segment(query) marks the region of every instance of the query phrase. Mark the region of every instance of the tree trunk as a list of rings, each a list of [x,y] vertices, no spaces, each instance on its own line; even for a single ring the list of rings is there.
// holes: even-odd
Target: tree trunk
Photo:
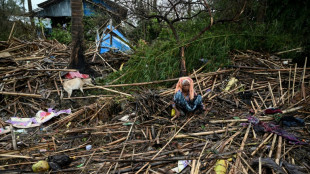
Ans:
[[[157,0],[153,0],[153,5],[151,6],[153,6],[152,10],[155,12],[156,12],[157,6]]]
[[[192,1],[193,0],[188,0],[189,5],[188,3],[188,9],[187,14],[188,12],[188,17],[191,17],[192,7],[191,3]]]
[[[34,20],[32,12],[32,1],[30,0],[28,0],[28,8],[30,15],[31,26],[34,28],[35,28]]]
[[[180,63],[181,69],[181,74],[179,75],[183,76],[187,76],[186,64],[185,57],[185,49],[183,45],[180,49],[181,55],[181,59]]]
[[[70,68],[78,69],[81,72],[85,72],[86,68],[86,63],[84,55],[84,34],[83,36],[84,29],[82,21],[83,17],[83,6],[82,0],[71,0],[71,9],[72,15],[71,19],[72,25],[71,29],[72,41],[72,46],[73,46],[70,60],[69,67]]]

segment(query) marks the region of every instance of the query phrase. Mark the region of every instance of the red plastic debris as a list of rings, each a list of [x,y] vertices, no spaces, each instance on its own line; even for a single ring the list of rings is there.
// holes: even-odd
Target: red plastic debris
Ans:
[[[65,78],[69,79],[78,78],[89,78],[89,75],[85,74],[82,74],[78,72],[70,72],[66,74],[65,77]]]
[[[269,108],[265,110],[265,114],[272,114],[281,113],[283,112],[279,109],[275,108]]]

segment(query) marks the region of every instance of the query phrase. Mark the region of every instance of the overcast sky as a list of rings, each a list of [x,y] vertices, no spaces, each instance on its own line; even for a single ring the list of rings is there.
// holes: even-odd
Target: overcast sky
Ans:
[[[47,0],[32,0],[31,3],[32,1],[32,6],[33,10],[39,7],[36,5],[45,1]],[[26,3],[25,6],[28,11],[28,6],[27,2],[28,4],[27,0],[24,2]]]

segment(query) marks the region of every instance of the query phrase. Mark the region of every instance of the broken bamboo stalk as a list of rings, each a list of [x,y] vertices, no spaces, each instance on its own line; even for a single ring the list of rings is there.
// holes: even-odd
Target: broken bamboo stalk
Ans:
[[[303,98],[306,99],[306,94],[304,81],[305,77],[306,69],[307,62],[307,58],[306,56],[305,60],[303,72],[302,77],[302,82],[301,87]]]
[[[170,143],[178,134],[185,126],[185,125],[191,121],[194,117],[193,115],[192,117],[188,119],[178,131],[174,134],[172,138],[170,138],[170,140],[165,144],[166,145],[162,147],[159,152],[155,154],[151,159],[152,160],[153,160],[167,147]],[[135,174],[137,174],[141,172],[144,168],[150,164],[149,162],[147,163],[138,170]]]
[[[287,92],[288,90],[288,95],[287,99],[288,101],[286,102],[290,103],[290,97],[291,83],[291,67],[290,65],[289,78],[288,82],[289,81],[288,89]]]
[[[136,121],[137,117],[135,117],[135,118],[132,125],[131,126],[126,138],[125,142],[121,151],[120,155],[118,159],[120,160],[121,159],[126,146],[126,142],[128,141],[129,137],[131,134],[134,124]],[[114,172],[114,174],[118,166],[118,161],[115,165]]]
[[[17,150],[16,137],[14,131],[14,129],[12,125],[10,125],[10,128],[12,140],[12,145],[14,150]]]
[[[216,133],[223,133],[227,130],[225,129],[221,130],[211,131],[204,132],[192,133],[184,134],[180,134],[174,137],[177,138],[186,138],[192,136],[201,136],[208,135]],[[228,129],[228,131],[233,131],[238,129],[236,128],[232,128]]]
[[[268,81],[268,85],[269,91],[271,95],[272,99],[273,107],[276,107],[277,106],[275,100],[275,99],[271,86],[269,82]]]
[[[272,133],[258,146],[251,154],[251,156],[254,156],[261,147],[272,137],[273,133]]]
[[[229,119],[227,120],[211,120],[208,122],[213,123],[225,123],[240,122],[246,122],[249,120],[247,119]],[[260,117],[258,118],[262,121],[269,121],[274,119],[271,117]]]
[[[248,137],[251,126],[251,123],[249,124],[243,139],[241,145],[239,149],[240,153],[239,151],[237,155],[238,155],[236,160],[235,165],[238,169],[239,166],[241,161],[240,162],[240,157],[238,157],[242,155],[241,151],[242,152],[243,151],[245,144],[246,141]]]
[[[116,93],[122,95],[123,95],[130,97],[134,97],[132,95],[122,92],[121,92],[114,90],[104,87],[100,86],[95,86],[93,87],[101,89],[111,92]]]
[[[278,165],[280,161],[280,160],[282,145],[282,136],[279,136],[278,142],[277,151],[275,159],[275,161]]]
[[[8,38],[7,43],[9,43],[13,34],[13,33],[15,26],[15,22],[14,22],[12,27]]]
[[[275,145],[275,143],[277,138],[277,134],[274,134],[274,135],[271,147],[269,153],[268,157],[270,157],[271,159],[272,155]]]
[[[279,79],[280,89],[280,95],[281,93],[280,101],[282,99],[282,104],[284,104],[284,98],[282,98],[283,95],[283,91],[282,84],[281,75],[280,71],[278,71],[279,75]]]
[[[10,92],[0,91],[0,94],[5,95],[21,96],[26,97],[41,98],[42,98],[42,96],[38,94],[34,94],[24,93]]]
[[[295,63],[294,76],[293,81],[292,94],[292,99],[294,97],[295,93],[295,85],[296,75],[297,63]]]

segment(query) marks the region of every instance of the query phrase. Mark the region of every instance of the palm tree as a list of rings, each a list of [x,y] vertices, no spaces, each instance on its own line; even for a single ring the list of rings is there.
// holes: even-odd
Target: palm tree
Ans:
[[[34,20],[32,12],[32,1],[30,0],[28,0],[28,9],[30,16],[31,26],[34,28],[35,27]]]
[[[83,17],[83,6],[82,0],[71,0],[71,9],[72,15],[71,19],[72,25],[71,29],[72,41],[72,45],[73,45],[69,66],[71,68],[77,69],[81,72],[83,72],[87,71],[86,68],[88,66],[85,60],[84,53],[84,34],[83,36],[84,29],[82,21]]]

